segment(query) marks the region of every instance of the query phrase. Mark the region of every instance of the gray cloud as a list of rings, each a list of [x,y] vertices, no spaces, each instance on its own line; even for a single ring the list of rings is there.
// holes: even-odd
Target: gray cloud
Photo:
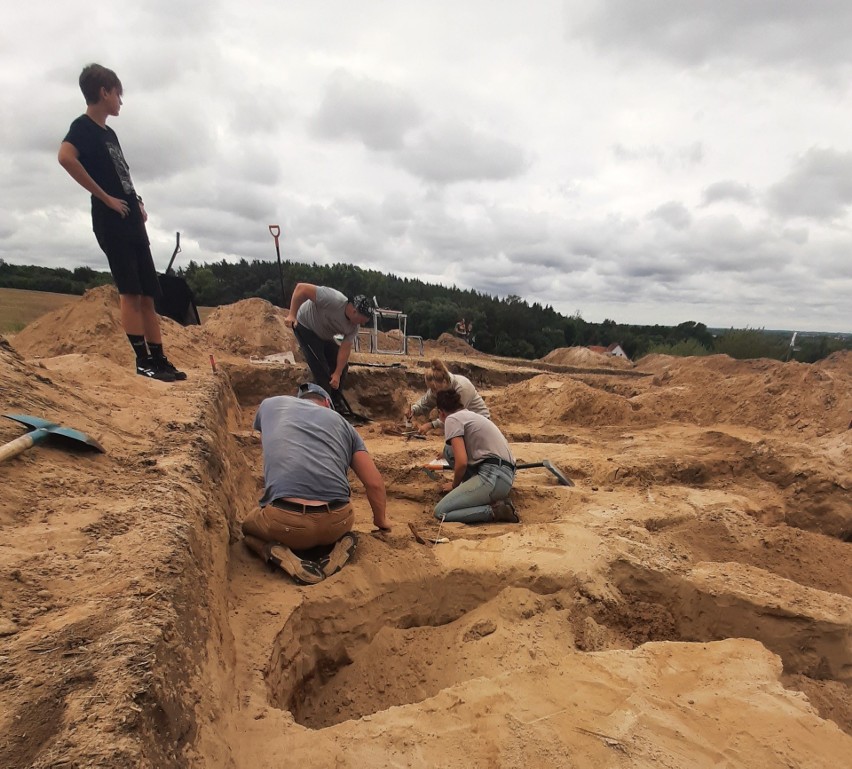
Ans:
[[[770,209],[781,216],[802,216],[817,219],[831,219],[844,215],[852,200],[852,152],[841,152],[831,149],[812,148],[798,158],[789,174],[769,189],[767,196]]]
[[[753,189],[748,185],[731,180],[725,180],[711,184],[704,189],[702,196],[702,206],[708,206],[714,203],[725,201],[731,201],[748,204],[754,203],[755,198],[755,194]]]
[[[449,183],[471,180],[476,181],[501,181],[515,178],[523,174],[529,166],[529,162],[521,148],[499,138],[476,130],[457,121],[448,121],[425,130],[395,156],[398,164],[414,175],[428,182]]]
[[[346,71],[338,70],[327,84],[321,103],[311,122],[312,129],[317,136],[328,139],[355,138],[372,150],[392,150],[400,147],[407,132],[421,123],[422,119],[421,113],[413,98],[400,89],[388,84],[364,77],[357,77]]]
[[[692,220],[692,216],[683,204],[675,201],[670,201],[660,206],[653,210],[647,215],[649,219],[657,219],[665,223],[674,229],[679,230],[687,228],[690,224]]]
[[[852,6],[844,0],[754,0],[750,3],[739,0],[633,0],[598,0],[590,7],[585,2],[569,9],[566,15],[568,35],[590,39],[603,49],[623,54],[628,51],[672,59],[680,63],[695,66],[719,59],[732,59],[762,64],[804,64],[820,66],[847,66],[849,62],[848,42],[852,32]]]

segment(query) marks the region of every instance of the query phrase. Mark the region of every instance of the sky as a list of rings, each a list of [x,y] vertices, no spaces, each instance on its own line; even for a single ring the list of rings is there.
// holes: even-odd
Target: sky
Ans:
[[[111,120],[149,215],[148,228],[157,269],[165,269],[180,231],[182,251],[175,263],[276,259],[269,224],[281,226],[281,258],[319,264],[338,262],[505,297],[513,294],[595,322],[674,325],[689,320],[720,327],[852,332],[852,86],[852,4],[846,0],[431,0],[312,0],[308,3],[255,0],[145,0],[133,4],[32,0],[7,7],[0,35],[0,258],[10,263],[107,269],[91,231],[88,196],[58,165],[55,153],[72,120],[86,109],[76,81],[83,66],[94,61],[116,70],[124,86],[122,113]]]

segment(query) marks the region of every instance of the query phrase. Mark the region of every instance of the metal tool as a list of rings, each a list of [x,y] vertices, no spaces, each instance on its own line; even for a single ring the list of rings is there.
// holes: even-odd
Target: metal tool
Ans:
[[[549,461],[545,459],[540,462],[528,463],[521,463],[516,465],[516,470],[540,467],[543,467],[553,474],[557,479],[560,485],[573,487],[574,483]]]
[[[269,225],[268,228],[271,235],[273,236],[275,245],[280,282],[282,294],[282,308],[286,303],[286,295],[284,283],[283,268],[281,260],[279,243],[280,229],[279,225]]]
[[[546,469],[550,472],[557,478],[559,485],[573,487],[575,484],[547,459],[538,462],[528,463],[519,463],[515,466],[517,470],[542,467]],[[451,469],[449,465],[441,458],[430,463],[423,468],[425,473],[434,480],[441,480],[440,471],[446,471]]]
[[[6,417],[29,427],[33,430],[0,447],[0,462],[14,457],[50,437],[58,437],[68,444],[79,448],[88,447],[103,453],[105,450],[98,441],[84,433],[70,428],[66,428],[52,422],[36,417],[18,414],[5,414]]]

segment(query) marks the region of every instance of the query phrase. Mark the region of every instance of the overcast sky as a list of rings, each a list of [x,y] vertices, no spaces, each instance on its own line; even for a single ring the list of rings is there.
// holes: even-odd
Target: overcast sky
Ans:
[[[178,262],[276,258],[268,224],[281,225],[283,258],[318,263],[340,262],[504,296],[514,294],[596,322],[676,324],[688,320],[723,326],[852,332],[852,123],[850,119],[852,4],[849,0],[438,0],[312,0],[304,3],[258,0],[149,0],[109,3],[31,1],[7,6],[0,31],[0,258],[12,263],[107,269],[91,231],[87,196],[56,163],[56,152],[70,122],[86,108],[76,82],[82,65],[95,61],[115,70],[124,84],[124,108],[110,123],[119,135],[138,191],[145,198],[155,262],[164,270],[180,230],[183,250]]]

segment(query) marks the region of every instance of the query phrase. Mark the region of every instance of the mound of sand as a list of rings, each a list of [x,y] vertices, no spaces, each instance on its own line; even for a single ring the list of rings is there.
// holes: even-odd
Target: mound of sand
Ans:
[[[424,341],[425,354],[429,357],[439,357],[442,355],[449,354],[457,356],[484,356],[484,354],[474,348],[466,342],[456,337],[449,333],[442,333],[437,340]]]
[[[286,311],[273,305],[268,301],[257,298],[251,298],[217,308],[206,320],[203,327],[205,335],[211,347],[238,356],[263,356],[292,350],[298,361],[302,359],[298,344],[292,331],[284,323]]]
[[[507,387],[497,398],[492,409],[498,422],[526,422],[542,426],[561,421],[577,425],[643,425],[659,422],[679,422],[699,425],[734,424],[765,430],[792,430],[798,433],[819,434],[846,430],[852,412],[852,389],[848,386],[852,372],[852,353],[838,353],[820,364],[783,363],[770,360],[739,361],[725,356],[683,358],[658,356],[640,361],[642,370],[656,372],[654,377],[638,381],[627,390],[617,392],[611,384],[586,383],[553,375],[543,375]]]
[[[632,368],[632,363],[624,358],[595,352],[585,347],[577,347],[559,348],[555,349],[539,360],[548,363],[589,368]]]
[[[574,379],[547,374],[507,386],[499,395],[489,400],[493,420],[499,424],[527,423],[531,425],[543,426],[560,422],[588,426],[597,425],[639,423],[643,415],[636,414],[628,398],[606,392]]]
[[[765,429],[794,429],[799,432],[846,429],[852,410],[852,392],[848,386],[852,373],[852,352],[840,352],[817,364],[787,363],[768,359],[738,360],[722,355],[683,358],[661,355],[645,356],[636,368],[655,374],[650,392],[633,399],[643,407],[649,407],[659,419],[693,421],[698,424],[725,422]]]
[[[89,290],[81,298],[42,316],[14,336],[12,343],[15,349],[26,358],[48,358],[68,354],[97,354],[123,366],[131,366],[135,360],[121,323],[118,293],[114,286],[108,285]],[[172,360],[184,366],[200,365],[204,361],[203,346],[200,350],[198,342],[202,341],[199,327],[184,327],[167,318],[161,318],[161,327],[165,349]]]

